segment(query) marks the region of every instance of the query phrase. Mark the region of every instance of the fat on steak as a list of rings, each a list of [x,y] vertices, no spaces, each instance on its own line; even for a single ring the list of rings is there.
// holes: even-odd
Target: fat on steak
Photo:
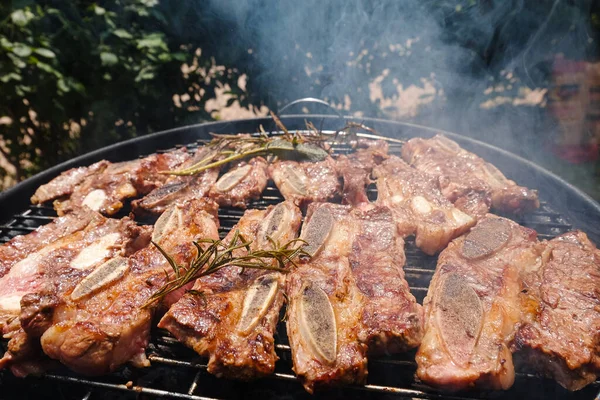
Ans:
[[[314,203],[309,206],[301,237],[308,242],[306,249],[313,256],[287,276],[286,292],[289,303],[287,314],[287,330],[292,352],[293,368],[307,391],[312,393],[315,389],[343,383],[350,384],[364,383],[367,376],[367,352],[394,352],[417,346],[422,336],[422,310],[410,293],[402,269],[405,259],[402,238],[398,235],[389,209],[366,204],[362,208],[326,203]]]
[[[488,214],[480,220],[470,232],[452,241],[445,250],[440,253],[437,266],[424,302],[425,316],[425,335],[416,356],[418,378],[425,383],[438,388],[452,391],[476,387],[480,388],[507,389],[513,384],[515,375],[511,352],[509,346],[520,318],[520,272],[539,262],[536,232],[506,219]]]
[[[41,336],[42,349],[50,357],[59,361],[74,371],[88,375],[99,375],[111,372],[128,361],[137,366],[147,366],[149,362],[144,355],[149,340],[151,319],[159,304],[141,308],[174,274],[166,259],[155,246],[149,245],[126,258],[122,274],[96,290],[73,299],[74,292],[65,292],[60,304],[53,313],[52,324]],[[197,251],[192,241],[201,238],[218,238],[217,204],[204,200],[192,200],[186,203],[170,207],[156,222],[151,239],[168,253],[178,265],[186,265],[196,256]],[[176,292],[172,298],[162,300],[167,304],[176,301],[182,293]]]
[[[458,144],[442,135],[437,135],[431,139],[413,138],[402,146],[402,158],[412,166],[424,172],[438,177],[443,195],[457,207],[475,218],[483,217],[491,207],[503,212],[520,213],[531,211],[539,207],[538,191],[519,186],[513,181],[508,179],[495,167],[476,155],[461,148]]]
[[[64,185],[62,192],[68,195],[68,198],[44,196],[45,200],[56,199],[54,205],[58,213],[62,215],[82,206],[86,206],[105,215],[114,215],[122,208],[125,200],[146,194],[166,181],[168,177],[158,172],[175,168],[189,158],[186,149],[180,149],[175,151],[159,154],[153,154],[144,158],[117,163],[107,163],[103,168],[99,168],[93,173],[89,173],[95,164],[89,168],[82,179],[67,180],[64,176],[77,175],[73,170],[66,172],[47,184],[42,186],[38,191],[47,186],[54,187],[54,194],[62,193],[57,189]],[[36,194],[31,200],[35,202],[42,199]]]
[[[540,245],[543,261],[522,272],[521,308],[523,313],[522,321],[513,341],[512,346],[516,359],[555,379],[564,387],[570,390],[578,390],[595,380],[600,372],[600,252],[582,231],[574,231],[562,235]]]
[[[215,273],[196,280],[193,287],[194,292],[185,295],[173,305],[159,323],[159,327],[168,330],[181,342],[201,355],[209,357],[208,371],[218,376],[244,380],[253,379],[273,373],[278,358],[275,352],[274,334],[284,300],[283,289],[285,276],[276,272],[231,266],[222,269]],[[287,201],[263,210],[248,210],[223,241],[230,244],[236,229],[246,241],[252,241],[251,250],[272,248],[269,237],[274,241],[283,244],[295,238],[301,223],[301,211],[291,202]],[[234,251],[234,256],[239,257],[248,254],[244,247]]]
[[[432,255],[444,249],[451,240],[467,231],[475,223],[475,219],[461,211],[443,196],[436,178],[411,167],[401,159],[395,156],[391,156],[374,169],[378,193],[377,203],[389,207],[392,211],[400,234],[404,236],[415,234],[416,245],[427,254]]]

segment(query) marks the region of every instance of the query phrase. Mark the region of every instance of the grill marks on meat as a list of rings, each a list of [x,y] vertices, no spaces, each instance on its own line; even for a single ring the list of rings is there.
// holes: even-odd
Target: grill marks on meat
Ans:
[[[474,217],[483,217],[491,207],[504,212],[521,213],[531,211],[539,207],[539,202],[537,191],[519,186],[513,181],[508,179],[495,167],[474,154],[463,149],[455,142],[441,135],[437,135],[431,139],[414,138],[409,140],[402,148],[402,158],[411,165],[419,170],[439,178],[441,188],[444,196],[462,210]]]
[[[414,233],[416,237],[416,245],[427,254],[432,255],[442,250],[454,238],[462,234],[475,224],[475,220],[471,217],[452,205],[441,193],[437,179],[429,175],[412,168],[398,157],[391,156],[373,170],[377,181],[378,196],[377,203],[390,208],[393,212],[400,235],[407,236]]]
[[[213,185],[217,180],[219,171],[215,168],[201,172],[192,176],[175,176],[163,175],[167,178],[165,184],[153,190],[144,197],[138,200],[132,202],[133,211],[137,215],[151,214],[158,215],[162,213],[171,205],[178,205],[180,206],[190,199],[200,199],[206,196]],[[179,168],[184,169],[196,164],[210,156],[212,150],[206,147],[200,147],[192,158],[183,163]]]
[[[259,198],[266,187],[268,179],[268,163],[263,157],[257,157],[246,162],[242,162],[236,165],[221,177],[211,188],[208,196],[217,202],[221,207],[235,207],[246,208],[247,204],[250,200]]]
[[[409,291],[402,269],[404,261],[403,240],[398,236],[389,209],[368,206],[365,210],[327,203],[314,203],[309,206],[301,237],[309,242],[308,247],[314,256],[287,276],[286,291],[289,300],[287,330],[292,351],[293,369],[311,394],[315,388],[343,383],[364,383],[367,376],[367,352],[393,352],[418,345],[422,334],[421,323],[421,309]]]
[[[344,204],[359,205],[357,204],[369,202],[366,192],[366,188],[371,182],[371,175],[375,166],[379,164],[388,157],[388,146],[387,142],[380,140],[375,141],[360,139],[358,143],[359,150],[348,155],[342,155],[337,158],[336,162],[337,174],[343,178],[343,183],[342,200]]]
[[[124,200],[148,193],[153,189],[161,185],[167,180],[167,176],[158,173],[167,170],[177,167],[190,157],[184,148],[176,151],[160,154],[154,154],[141,159],[112,164],[105,161],[98,163],[104,165],[104,168],[98,168],[92,173],[93,165],[86,173],[79,173],[75,170],[68,171],[44,186],[51,186],[54,190],[52,196],[48,195],[42,199],[46,200],[57,199],[54,204],[59,215],[65,214],[78,207],[85,206],[106,215],[113,215],[122,208]],[[33,202],[39,201],[43,198],[37,194],[32,198]],[[85,175],[80,179],[68,179],[69,176],[78,176]],[[70,196],[65,200],[58,197],[59,194]]]
[[[28,363],[31,356],[39,347],[39,337],[47,328],[53,313],[61,300],[61,293],[71,284],[75,284],[105,261],[117,255],[127,255],[149,242],[148,230],[137,226],[131,219],[125,218],[121,220],[107,219],[88,209],[87,213],[92,216],[85,228],[62,237],[13,265],[10,271],[0,281],[0,304],[3,334],[14,343],[9,343],[9,351],[0,362],[3,366],[9,365],[20,374],[26,373],[26,369],[17,364]],[[73,218],[69,216],[63,219]]]
[[[311,202],[321,202],[333,199],[339,192],[341,187],[336,170],[336,162],[328,156],[325,160],[317,162],[301,162],[285,160],[276,161],[268,167],[270,176],[285,199],[293,202],[301,208]]]
[[[536,233],[509,220],[487,214],[468,234],[453,240],[439,256],[437,267],[424,302],[426,319],[425,326],[425,335],[416,357],[418,366],[417,375],[422,381],[433,386],[449,390],[456,390],[470,388],[475,386],[496,389],[507,389],[514,382],[514,369],[509,344],[515,332],[520,316],[519,294],[520,290],[519,274],[521,270],[534,266],[539,260],[536,244]]]
[[[211,275],[198,279],[192,288],[204,295],[188,293],[172,307],[159,323],[159,327],[167,329],[180,341],[201,355],[209,356],[208,371],[213,374],[237,379],[248,380],[274,373],[277,356],[275,352],[274,337],[280,309],[284,301],[283,291],[284,277],[279,273],[250,269],[243,270],[237,267],[227,267]],[[236,228],[246,240],[252,240],[251,249],[270,248],[268,237],[283,244],[296,237],[301,221],[301,211],[291,202],[285,202],[265,210],[248,210],[224,240],[229,243]],[[238,249],[235,255],[240,256],[246,253],[246,249]]]
[[[123,277],[102,288],[97,292],[76,301],[71,300],[67,290],[64,300],[53,314],[52,326],[44,332],[41,338],[42,349],[50,357],[58,360],[73,370],[83,374],[94,375],[109,373],[130,360],[135,366],[148,366],[148,361],[145,357],[145,349],[148,343],[152,315],[158,307],[141,308],[151,296],[171,278],[165,276],[165,271],[173,273],[167,261],[156,247],[149,245],[128,258],[128,268]],[[153,239],[180,265],[186,265],[198,252],[191,241],[201,238],[218,238],[217,207],[215,203],[201,200],[186,203],[167,210],[164,221],[160,217],[156,225],[161,228],[153,234]],[[172,298],[164,301],[176,301]]]
[[[578,390],[595,380],[600,370],[600,252],[583,232],[577,231],[567,233],[542,244],[542,262],[523,272],[523,289],[520,296],[523,315],[523,320],[513,342],[513,350],[518,351],[517,355],[523,362],[532,364],[538,370],[557,380],[561,385],[570,390]]]

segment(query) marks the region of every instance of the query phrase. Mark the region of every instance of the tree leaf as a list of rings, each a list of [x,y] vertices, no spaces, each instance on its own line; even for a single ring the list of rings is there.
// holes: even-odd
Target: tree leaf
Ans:
[[[7,55],[12,61],[14,65],[18,68],[25,68],[27,65],[22,59],[15,55],[11,53],[8,53]]]
[[[28,46],[22,43],[15,43],[12,48],[12,52],[18,56],[23,58],[28,56],[31,55],[32,51],[31,47]]]
[[[12,73],[9,73],[0,77],[0,81],[6,83],[12,80],[21,81],[22,79],[21,75],[18,74],[14,72],[10,72]]]
[[[95,4],[93,5],[95,14],[100,16],[105,14],[106,13],[106,9],[102,7]]]
[[[55,58],[56,56],[54,52],[48,49],[42,48],[38,48],[34,50],[34,52],[44,57],[49,58]]]
[[[111,33],[122,39],[132,39],[133,37],[131,34],[124,29],[117,29]]]
[[[138,40],[137,45],[137,49],[150,48],[161,48],[167,51],[168,49],[165,43],[161,34],[151,34],[146,36],[142,39]]]
[[[27,9],[20,9],[15,11],[10,15],[12,22],[18,26],[23,27],[27,25],[34,17],[33,13]]]
[[[108,52],[101,52],[100,54],[100,58],[103,66],[110,66],[114,65],[118,63],[118,57],[114,53]]]

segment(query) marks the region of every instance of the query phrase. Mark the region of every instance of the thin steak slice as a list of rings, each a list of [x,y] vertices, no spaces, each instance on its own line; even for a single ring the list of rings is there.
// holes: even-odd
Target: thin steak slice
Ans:
[[[218,168],[213,168],[191,176],[186,176],[164,175],[169,177],[164,184],[153,190],[144,197],[132,202],[132,206],[133,210],[136,215],[159,215],[172,205],[181,205],[191,199],[200,199],[206,196],[217,180],[219,173]],[[196,164],[201,161],[212,156],[214,150],[207,147],[199,147],[193,156],[185,162],[176,168],[171,168],[171,170],[178,169],[184,169]]]
[[[462,234],[475,224],[476,220],[457,208],[442,195],[437,179],[413,168],[396,156],[391,156],[374,169],[378,192],[377,203],[388,207],[392,210],[400,234],[404,236],[415,234],[416,238],[416,245],[426,253],[432,255],[444,249],[451,240]]]
[[[25,375],[32,366],[28,363],[39,348],[39,337],[45,324],[56,304],[61,287],[71,282],[75,283],[81,280],[106,261],[117,256],[126,256],[148,243],[150,234],[147,229],[139,227],[129,218],[118,220],[104,218],[99,214],[88,209],[87,213],[92,216],[85,228],[69,234],[38,250],[12,266],[11,270],[0,280],[0,311],[2,318],[0,325],[5,338],[11,338],[8,346],[9,350],[0,362],[2,366],[10,365],[16,375]]]
[[[246,162],[241,162],[235,165],[216,182],[212,187],[208,195],[211,199],[215,200],[221,207],[233,207],[246,208],[249,201],[253,199],[259,199],[266,186],[268,179],[268,165],[265,159],[261,157],[256,157]]]
[[[194,292],[184,295],[168,312],[159,323],[159,327],[169,330],[177,339],[201,355],[209,357],[208,371],[213,374],[235,379],[248,380],[272,374],[278,357],[275,352],[274,335],[280,311],[284,301],[283,291],[284,279],[281,273],[235,267],[226,267],[214,274],[198,279],[193,288]],[[224,240],[228,244],[237,229],[246,241],[252,239],[251,250],[272,248],[268,237],[282,244],[295,238],[301,222],[301,211],[292,203],[287,201],[266,210],[248,210]],[[247,250],[242,248],[235,252],[236,257],[247,254]]]
[[[301,162],[286,160],[277,161],[269,166],[269,172],[270,176],[285,199],[293,202],[302,208],[311,202],[320,202],[333,199],[340,191],[341,186],[337,174],[335,161],[328,156],[325,160],[317,162],[311,162],[307,161]]]
[[[158,172],[175,168],[190,157],[185,149],[180,149],[175,151],[159,154],[155,154],[136,160],[110,164],[103,169],[87,176],[72,189],[69,197],[65,200],[59,198],[54,203],[57,212],[62,215],[82,206],[86,206],[105,215],[112,215],[122,209],[124,200],[146,194],[155,188],[162,185],[169,177]]]
[[[149,339],[151,319],[158,305],[154,304],[146,308],[142,307],[174,274],[166,259],[155,246],[149,245],[128,258],[113,260],[116,274],[107,280],[98,280],[99,284],[93,291],[78,290],[79,285],[72,291],[64,290],[60,305],[54,311],[51,325],[41,336],[42,349],[50,357],[58,360],[74,371],[89,375],[97,375],[109,373],[128,361],[137,366],[147,366],[149,362],[144,355]],[[152,240],[171,256],[178,265],[187,265],[198,253],[192,241],[201,238],[218,238],[217,205],[213,202],[192,200],[182,205],[171,206],[157,221],[152,234]],[[162,301],[174,302],[180,293],[173,293],[174,297]]]
[[[539,262],[539,254],[536,248],[537,240],[535,231],[521,226],[509,220],[488,214],[467,234],[456,239],[439,255],[437,267],[424,302],[425,314],[425,335],[416,356],[418,378],[429,385],[447,390],[458,390],[476,387],[498,389],[507,389],[513,384],[515,375],[509,344],[514,335],[520,316],[519,294],[520,290],[519,272]]]
[[[595,380],[600,372],[600,252],[582,231],[574,231],[562,235],[542,244],[542,263],[524,272],[521,299],[523,319],[512,345],[513,350],[518,352],[515,357],[558,381],[564,387],[570,390],[578,390]]]
[[[344,204],[357,205],[361,203],[365,203],[369,201],[366,192],[366,188],[371,182],[371,175],[375,166],[379,164],[388,157],[388,143],[380,139],[376,141],[360,139],[357,144],[358,150],[348,155],[342,155],[337,158],[336,165],[338,175],[342,177],[343,181],[343,188],[342,199]]]
[[[531,211],[539,207],[539,201],[537,191],[520,186],[513,181],[508,179],[495,167],[478,156],[463,149],[456,143],[442,135],[437,135],[431,139],[413,138],[403,145],[402,152],[402,158],[415,168],[438,177],[443,194],[460,209],[476,218],[483,217],[491,207],[503,212],[520,213]]]
[[[365,383],[367,375],[367,354],[369,350],[374,353],[401,351],[419,344],[422,333],[422,322],[421,308],[410,293],[401,268],[404,262],[403,239],[398,235],[389,209],[365,204],[364,210],[329,203],[314,203],[309,206],[301,237],[308,242],[306,250],[314,256],[287,276],[286,291],[289,300],[287,330],[292,352],[293,368],[307,391],[342,383],[353,384]]]

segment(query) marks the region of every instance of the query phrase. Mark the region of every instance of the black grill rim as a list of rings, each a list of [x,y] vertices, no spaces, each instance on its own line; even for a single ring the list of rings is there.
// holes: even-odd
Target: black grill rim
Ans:
[[[24,212],[21,205],[29,203],[29,198],[39,185],[45,183],[63,171],[81,165],[88,165],[99,160],[122,161],[168,148],[191,144],[207,137],[209,132],[224,133],[256,132],[259,126],[269,127],[273,124],[270,118],[255,119],[195,125],[158,133],[116,144],[76,158],[43,172],[5,192],[0,194],[0,238],[0,243],[17,234],[25,234],[53,219],[51,206],[32,206]],[[573,227],[586,231],[592,240],[598,243],[598,224],[593,221],[600,221],[600,205],[574,187],[534,164],[512,154],[480,142],[447,132],[442,132],[466,148],[480,155],[500,168],[506,175],[524,185],[540,189],[541,200],[555,199],[558,190],[565,198],[565,205],[542,201],[542,208],[532,216],[524,216],[516,221],[535,228],[537,223],[541,228],[540,239],[548,239]],[[160,346],[180,346],[174,339],[154,331],[151,343],[158,351],[146,351],[154,365],[197,370],[189,388],[181,386],[177,391],[157,389],[141,385],[108,382],[104,379],[86,378],[67,372],[46,374],[42,380],[60,385],[76,385],[88,390],[83,398],[89,398],[100,391],[109,390],[143,396],[191,399],[206,399],[213,398],[197,395],[196,391],[206,373],[206,363],[161,355]],[[376,129],[380,135],[404,139],[415,136],[429,137],[442,131],[410,124],[371,119],[352,120],[326,116],[292,116],[281,118],[289,130],[304,129],[307,118],[325,130],[341,129],[348,121],[359,122]],[[349,388],[358,396],[397,397],[436,399],[470,399],[478,397],[489,397],[489,393],[472,393],[446,394],[433,392],[414,383],[405,387],[372,384]],[[428,282],[435,267],[415,249],[413,241],[409,238],[407,242],[405,272],[413,293],[420,299],[427,291]],[[393,359],[375,359],[369,364],[380,364],[387,369],[391,366],[400,366],[410,372],[416,366],[411,354]],[[277,190],[271,186],[265,193],[267,200],[255,203],[260,209],[279,199]],[[295,376],[288,373],[276,372],[268,381],[296,382]],[[225,209],[219,215],[221,220],[238,220],[242,212]],[[531,381],[543,386],[546,381],[528,373],[517,373],[520,380]],[[280,356],[290,353],[286,340],[275,345]],[[600,380],[588,386],[587,394],[600,389]],[[227,223],[221,231],[224,236],[231,224]],[[589,224],[595,228],[590,231]]]

